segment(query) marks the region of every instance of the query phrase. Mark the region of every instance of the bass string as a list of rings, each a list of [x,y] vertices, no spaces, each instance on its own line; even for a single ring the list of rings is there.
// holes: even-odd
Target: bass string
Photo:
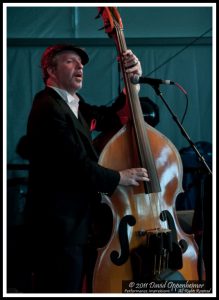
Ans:
[[[134,92],[130,82],[129,77],[125,71],[123,64],[122,65],[123,75],[127,88],[127,93],[129,97],[130,107],[132,112],[135,131],[137,147],[138,149],[142,166],[155,166],[154,162],[149,164],[146,162],[148,158],[152,159],[152,154],[145,151],[149,146],[149,138],[146,139],[145,127],[145,123],[143,117],[142,111],[138,97],[135,96],[136,90]],[[150,199],[150,205],[152,214],[154,220],[155,228],[160,228],[161,224],[159,216],[163,205],[162,200],[161,202],[160,192],[152,193],[146,194]],[[118,51],[120,55],[120,60],[122,63],[121,55],[127,48],[123,32],[122,31],[116,21],[114,20],[115,25]],[[155,168],[153,168],[154,172],[150,170],[151,178],[152,182],[156,177],[159,181],[157,173]],[[155,202],[156,213],[154,213],[153,202]],[[167,228],[167,223],[166,226]]]

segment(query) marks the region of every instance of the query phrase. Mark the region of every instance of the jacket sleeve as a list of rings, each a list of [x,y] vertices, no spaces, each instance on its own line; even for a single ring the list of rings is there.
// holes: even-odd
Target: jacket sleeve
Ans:
[[[120,178],[119,172],[100,166],[92,153],[92,146],[88,138],[78,132],[78,130],[72,126],[72,121],[68,118],[69,116],[58,105],[54,103],[53,99],[46,99],[41,98],[36,100],[29,119],[28,126],[28,139],[30,151],[30,159],[34,165],[34,167],[40,169],[43,165],[44,173],[41,170],[42,177],[46,178],[55,184],[56,180],[60,184],[67,185],[68,181],[70,187],[74,181],[74,186],[80,190],[80,182],[86,182],[89,187],[99,192],[102,192],[111,195],[115,189],[119,182]]]
[[[106,131],[119,128],[119,127],[126,122],[123,122],[123,116],[121,119],[121,115],[124,115],[124,111],[126,113],[124,109],[126,106],[127,108],[126,96],[122,92],[116,99],[112,105],[110,106],[99,106],[91,105],[85,102],[83,98],[80,95],[80,111],[81,111],[89,126],[93,128],[92,123],[93,120],[95,120],[95,130],[100,131]]]

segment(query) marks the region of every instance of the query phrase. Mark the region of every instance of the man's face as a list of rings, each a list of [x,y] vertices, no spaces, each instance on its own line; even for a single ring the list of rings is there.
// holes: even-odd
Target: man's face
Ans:
[[[79,55],[72,51],[67,51],[57,55],[55,59],[56,63],[56,67],[53,70],[53,79],[56,83],[59,88],[64,89],[71,93],[73,93],[80,89],[82,87],[83,75],[83,66],[81,62],[81,59]]]

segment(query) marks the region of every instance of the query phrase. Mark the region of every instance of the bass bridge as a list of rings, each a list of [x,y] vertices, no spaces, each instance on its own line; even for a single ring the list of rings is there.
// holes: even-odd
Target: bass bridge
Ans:
[[[172,273],[182,268],[183,264],[183,260],[182,256],[184,251],[186,247],[181,243],[179,244],[175,238],[175,234],[169,229],[153,229],[151,230],[143,230],[136,232],[139,238],[143,239],[143,243],[139,246],[131,250],[130,256],[133,274],[133,279],[137,281],[146,281],[157,280],[157,281],[165,279],[166,274]]]

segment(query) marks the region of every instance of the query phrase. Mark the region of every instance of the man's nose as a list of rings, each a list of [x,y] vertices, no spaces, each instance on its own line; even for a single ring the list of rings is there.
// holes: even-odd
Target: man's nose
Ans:
[[[80,62],[77,63],[78,68],[83,69],[83,64]]]

